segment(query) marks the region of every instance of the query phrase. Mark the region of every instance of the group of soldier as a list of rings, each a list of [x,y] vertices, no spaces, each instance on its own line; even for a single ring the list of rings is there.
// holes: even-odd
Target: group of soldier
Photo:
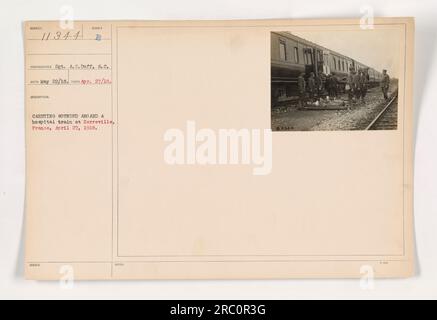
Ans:
[[[350,103],[354,102],[354,97],[358,101],[360,100],[364,102],[368,87],[369,79],[368,71],[367,73],[364,69],[359,69],[358,72],[351,68],[349,75],[348,75],[345,89],[348,94],[349,101]]]
[[[347,77],[345,86],[340,84],[336,76],[330,74],[328,75],[315,76],[314,72],[311,72],[307,81],[305,79],[305,73],[301,73],[298,78],[299,103],[299,107],[303,107],[305,105],[308,95],[310,102],[313,102],[316,97],[320,96],[322,92],[326,91],[331,100],[338,97],[343,88],[346,91],[350,105],[358,101],[365,102],[365,99],[369,84],[369,75],[367,69],[360,69],[357,71],[351,67],[348,77]],[[383,93],[384,99],[388,100],[388,93],[390,82],[390,78],[388,75],[386,70],[383,70],[383,74],[380,83],[380,87]]]

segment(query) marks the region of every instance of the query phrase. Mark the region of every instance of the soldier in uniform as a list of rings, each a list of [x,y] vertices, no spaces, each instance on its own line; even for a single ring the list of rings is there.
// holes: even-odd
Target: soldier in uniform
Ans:
[[[388,93],[390,82],[390,78],[388,74],[387,75],[387,70],[384,69],[383,72],[382,78],[380,84],[381,89],[385,100],[388,100]]]
[[[336,76],[332,76],[331,80],[332,82],[332,89],[333,97],[337,98],[338,96],[338,81]]]
[[[337,81],[336,77],[331,74],[329,74],[326,79],[326,88],[328,92],[328,94],[331,100],[333,100],[337,95]]]
[[[323,82],[321,76],[322,75],[319,75],[315,77],[316,95],[319,96],[322,92],[322,88]]]
[[[361,96],[361,78],[362,70],[360,69],[359,68],[358,72],[354,72],[353,79],[353,89],[354,97],[358,102]]]
[[[315,76],[313,72],[312,71],[308,80],[308,89],[311,102],[313,102],[314,95],[316,90],[316,83]]]
[[[304,80],[305,73],[301,73],[298,78],[298,82],[299,100],[299,108],[302,108],[305,104],[306,85],[305,78]]]
[[[361,70],[360,81],[360,91],[361,95],[360,95],[362,103],[363,102],[364,102],[368,87],[368,79],[369,79],[367,70],[363,70],[365,69]]]
[[[348,96],[349,103],[350,105],[353,101],[353,99],[355,92],[354,88],[355,84],[355,71],[352,67],[348,76],[347,78],[346,89]]]
[[[333,84],[332,75],[330,74],[328,74],[325,81],[325,86],[327,90],[329,98],[332,99],[333,97],[333,90],[332,88]]]

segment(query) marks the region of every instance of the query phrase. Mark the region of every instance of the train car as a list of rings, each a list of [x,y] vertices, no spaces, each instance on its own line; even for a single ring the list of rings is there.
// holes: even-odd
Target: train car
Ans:
[[[375,84],[379,84],[380,80],[381,82],[382,77],[382,73],[373,69],[372,69],[374,76],[373,81]]]
[[[307,79],[312,72],[323,81],[325,75],[330,73],[329,58],[329,50],[304,39],[293,35],[287,32],[271,32],[271,79],[272,101],[276,102],[287,101],[296,98],[298,90],[297,79],[301,73],[305,73]]]
[[[349,71],[351,68],[355,68],[355,61],[352,59],[345,56],[332,51],[330,53],[330,59],[329,59],[331,74],[337,78],[338,83],[342,84],[346,83]]]
[[[379,85],[379,83],[382,77],[382,73],[381,73],[377,71],[372,68],[367,67],[363,65],[361,65],[361,68],[365,70],[367,72],[368,78],[368,84],[371,88],[372,87]]]
[[[340,91],[345,86],[350,69],[357,70],[362,69],[367,70],[369,77],[369,84],[372,85],[378,84],[382,76],[381,73],[351,58],[316,44],[287,32],[271,32],[271,88],[272,102],[275,104],[296,99],[298,92],[297,78],[301,73],[305,73],[306,80],[311,72],[321,79],[322,85],[327,74],[335,76],[340,86]]]
[[[306,68],[305,62],[307,58],[305,54],[307,47],[295,37],[290,34],[273,32],[271,35],[271,73],[272,95],[284,99],[284,97],[290,97],[297,92],[297,79],[300,74],[307,71]]]

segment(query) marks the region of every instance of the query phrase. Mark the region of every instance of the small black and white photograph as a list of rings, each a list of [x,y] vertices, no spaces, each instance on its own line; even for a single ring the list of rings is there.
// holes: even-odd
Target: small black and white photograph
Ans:
[[[287,31],[271,32],[271,131],[331,131],[354,130],[398,130],[398,89],[400,66],[400,31],[395,29],[373,30],[359,30],[336,30],[291,32]]]

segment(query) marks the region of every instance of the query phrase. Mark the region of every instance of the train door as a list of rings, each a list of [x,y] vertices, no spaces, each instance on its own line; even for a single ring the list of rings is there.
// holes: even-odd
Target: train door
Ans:
[[[329,64],[329,58],[330,54],[329,51],[324,51],[323,54],[323,73],[327,75],[331,73],[330,67]]]
[[[313,53],[311,48],[304,48],[304,59],[305,69],[305,73],[308,74],[312,72],[315,72],[314,68],[313,57]]]
[[[324,73],[324,60],[323,51],[318,49],[315,50],[316,69],[316,74],[319,75],[323,73]]]

